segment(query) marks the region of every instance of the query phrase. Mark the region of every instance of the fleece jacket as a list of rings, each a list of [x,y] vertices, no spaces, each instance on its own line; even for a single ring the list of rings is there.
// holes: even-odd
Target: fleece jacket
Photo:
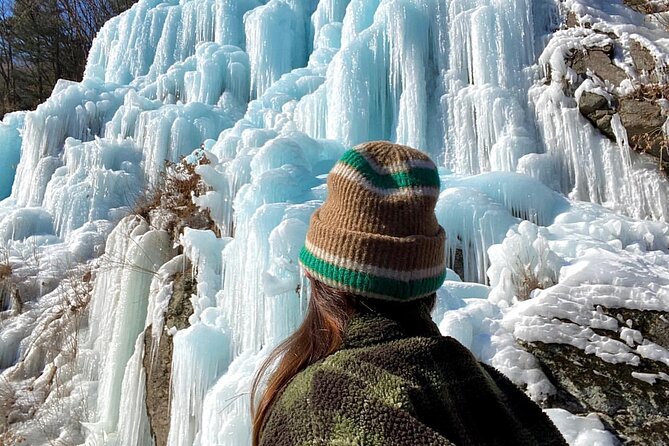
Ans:
[[[453,338],[441,336],[435,324],[425,318],[407,328],[392,320],[377,314],[367,314],[354,317],[349,323],[341,349],[297,374],[285,388],[272,407],[262,432],[260,444],[264,446],[300,446],[311,445],[366,446],[509,445],[520,446],[563,445],[567,444],[555,426],[539,407],[508,379],[492,367],[478,362],[471,352]]]

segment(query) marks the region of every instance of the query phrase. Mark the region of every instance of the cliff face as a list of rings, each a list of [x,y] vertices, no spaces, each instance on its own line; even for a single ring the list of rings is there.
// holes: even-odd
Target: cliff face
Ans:
[[[620,144],[628,144],[634,150],[652,157],[658,168],[667,174],[669,166],[669,141],[665,124],[669,113],[669,93],[666,62],[662,53],[657,51],[656,41],[646,35],[617,32],[615,27],[607,29],[586,14],[581,15],[570,10],[566,23],[569,28],[581,28],[591,39],[595,34],[602,38],[594,46],[582,45],[566,55],[565,62],[579,78],[570,83],[570,88],[577,89],[583,82],[600,87],[603,91],[597,92],[588,86],[580,95],[578,102],[580,112],[604,135],[611,140]],[[626,0],[624,4],[636,12],[650,26],[665,31],[669,25],[669,14],[666,6],[644,0]],[[611,122],[614,115],[619,115],[621,123],[627,135],[615,135]]]
[[[669,88],[667,84],[667,69],[662,55],[658,58],[656,43],[639,35],[633,36],[599,27],[588,17],[570,11],[566,25],[571,28],[586,28],[585,32],[601,36],[606,41],[593,46],[585,45],[568,53],[565,62],[579,77],[569,87],[578,89],[585,81],[602,89],[587,88],[579,94],[578,105],[580,113],[606,137],[620,144],[628,144],[633,150],[652,157],[658,169],[669,173],[669,140],[666,133],[667,125]],[[567,409],[574,413],[598,412],[611,431],[627,444],[664,444],[669,441],[669,413],[667,413],[669,389],[669,363],[655,358],[644,358],[638,365],[610,364],[571,346],[539,343],[525,343],[524,347],[536,357],[557,388],[557,392],[548,404]],[[669,348],[669,325],[666,312],[642,312],[630,309],[614,308],[603,310],[608,314],[626,323],[640,338],[649,340],[663,349]],[[643,16],[645,21],[659,28],[666,28],[669,23],[665,8],[644,0],[626,0],[625,4]],[[618,117],[626,133],[617,135],[612,126],[614,116]]]
[[[669,17],[666,6],[643,0],[625,0],[624,4],[590,9],[582,7],[584,2],[566,2],[565,28],[583,40],[572,44],[561,56],[567,69],[560,85],[565,95],[576,98],[580,114],[605,137],[622,148],[628,146],[648,159],[650,164],[665,174],[669,173],[669,141],[666,124],[669,113],[666,55],[662,50]],[[520,346],[532,355],[556,390],[546,400],[547,406],[563,408],[573,413],[598,413],[605,426],[625,444],[642,445],[648,444],[661,445],[669,442],[669,399],[669,361],[662,355],[642,355],[638,361],[626,362],[613,361],[573,342],[552,342],[548,339],[528,341],[518,336]],[[591,329],[591,336],[606,339],[622,339],[629,347],[649,343],[660,352],[668,352],[669,314],[665,311],[642,311],[638,309],[614,305],[610,308],[595,306],[597,311],[606,317],[617,319],[623,328],[615,328],[564,318],[564,323]],[[619,271],[612,269],[609,273],[614,277]],[[537,314],[551,313],[545,309]],[[644,23],[648,30],[640,27]]]

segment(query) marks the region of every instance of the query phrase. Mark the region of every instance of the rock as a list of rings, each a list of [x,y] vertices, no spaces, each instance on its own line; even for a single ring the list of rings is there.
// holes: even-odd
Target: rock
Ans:
[[[547,406],[562,408],[576,414],[598,413],[606,427],[627,445],[669,445],[669,382],[659,379],[654,384],[632,377],[633,372],[650,373],[669,372],[669,367],[664,363],[643,359],[639,366],[624,364],[611,364],[570,345],[535,342],[521,342],[522,346],[537,358],[543,370],[557,389],[557,394],[549,399]],[[606,313],[618,319],[623,327],[629,319],[633,328],[642,332],[644,338],[665,347],[669,344],[669,325],[666,321],[669,315],[665,313],[624,309],[602,309]],[[604,335],[616,338],[618,333],[603,331]]]
[[[669,10],[669,5],[664,2],[653,2],[650,0],[622,0],[625,4],[634,10],[643,14],[655,14],[665,12]]]
[[[615,141],[615,135],[611,123],[614,114],[606,113],[604,114],[595,116],[595,124],[600,131],[609,139]]]
[[[567,17],[566,24],[568,28],[578,27],[581,26],[578,17],[573,11],[569,11]]]
[[[657,103],[642,99],[624,98],[620,102],[620,106],[618,110],[623,125],[627,131],[630,146],[633,150],[644,153],[656,159],[658,163],[658,167],[665,172],[669,173],[669,141],[662,130],[663,125],[666,121],[667,117],[663,115],[661,107]]]
[[[659,97],[647,97],[642,93],[638,93],[631,97],[619,99],[614,96],[611,105],[603,96],[585,91],[579,99],[579,110],[603,135],[613,142],[617,142],[611,123],[616,112],[620,114],[621,121],[627,132],[629,144],[632,149],[655,158],[659,169],[669,174],[669,139],[661,130],[666,120],[661,108],[655,101]],[[566,62],[582,79],[595,76],[618,87],[628,77],[625,71],[613,63],[612,59],[617,47],[622,44],[615,34],[599,32],[611,38],[606,46],[588,48],[574,52],[567,57]],[[641,75],[639,80],[658,83],[658,76],[656,60],[647,48],[637,41],[630,39],[624,50],[628,50],[630,54],[637,72]],[[646,0],[626,0],[627,5],[638,10],[653,6]],[[579,18],[572,12],[567,17],[567,27],[578,26]],[[567,94],[573,94],[571,89]]]
[[[614,85],[618,86],[623,80],[627,79],[626,73],[612,62],[610,55],[613,50],[613,46],[608,47],[588,49],[584,51],[577,51],[568,62],[571,67],[580,75],[587,75],[588,69],[603,80],[608,80]]]
[[[171,373],[171,363],[173,347],[171,339],[167,336],[161,335],[154,360],[152,362],[151,353],[154,348],[150,324],[144,332],[144,345],[145,351],[143,359],[143,366],[146,376],[146,395],[145,402],[151,430],[151,435],[156,446],[166,445],[170,426],[169,397]]]
[[[448,265],[461,279],[465,280],[464,269],[464,263],[463,252],[461,248],[456,249],[454,257],[452,261],[452,265]]]
[[[170,425],[170,387],[173,346],[172,337],[163,332],[160,337],[157,349],[153,344],[153,339],[150,326],[145,329],[144,342],[145,351],[143,361],[143,365],[146,375],[146,397],[145,401],[151,430],[151,435],[156,446],[166,446]],[[188,263],[184,268],[185,273],[178,274],[174,277],[173,294],[169,302],[165,317],[165,329],[173,328],[182,329],[189,327],[188,318],[193,312],[190,298],[195,289],[195,282],[191,275],[191,267]]]
[[[631,40],[629,48],[630,54],[635,65],[639,71],[652,72],[656,67],[656,63],[655,59],[647,48],[643,46],[636,40]]]
[[[657,103],[631,98],[621,98],[618,110],[622,123],[627,130],[628,136],[638,135],[653,132],[661,128],[666,120],[666,117],[662,115],[662,109]]]
[[[621,122],[626,129],[630,146],[633,150],[645,153],[661,161],[659,168],[669,172],[669,153],[667,153],[667,140],[661,129],[666,120],[661,108],[658,104],[645,99],[625,98],[620,99],[610,105],[606,98],[596,93],[585,91],[581,96],[578,103],[579,111],[604,135],[612,141],[617,141],[611,125],[612,118],[616,112],[620,115]]]
[[[649,340],[669,350],[669,314],[656,311],[648,310],[643,311],[620,308],[609,309],[604,307],[600,307],[604,313],[617,319],[623,325],[627,325],[627,321],[631,322],[631,328],[641,331],[644,335],[644,338]]]
[[[607,137],[612,140],[615,140],[615,136],[610,123],[615,112],[606,98],[596,93],[584,91],[581,96],[578,104],[580,112],[584,116]]]
[[[651,4],[649,0],[622,0],[626,5],[638,12],[645,14],[652,12]]]
[[[588,116],[598,111],[605,110],[610,110],[608,99],[603,96],[592,92],[586,91],[582,93],[582,94],[579,100],[579,109],[584,116]]]

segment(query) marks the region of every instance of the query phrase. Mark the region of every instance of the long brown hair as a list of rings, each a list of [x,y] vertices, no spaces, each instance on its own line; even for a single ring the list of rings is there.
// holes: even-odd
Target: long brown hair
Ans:
[[[261,365],[254,379],[251,392],[251,410],[253,422],[252,437],[252,446],[258,446],[262,429],[273,404],[292,378],[307,367],[337,351],[342,345],[345,330],[351,317],[356,314],[373,312],[383,314],[395,320],[412,320],[428,317],[434,306],[436,298],[435,293],[427,298],[405,303],[395,303],[368,299],[330,287],[308,275],[311,287],[311,293],[305,318],[299,328],[276,348]],[[264,377],[273,367],[279,361],[269,376],[267,384],[257,402],[256,398]]]

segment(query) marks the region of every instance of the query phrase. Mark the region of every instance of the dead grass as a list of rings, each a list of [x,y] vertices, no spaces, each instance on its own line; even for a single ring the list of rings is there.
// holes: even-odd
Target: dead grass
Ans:
[[[4,377],[0,376],[0,446],[16,446],[26,444],[24,438],[11,431],[9,422],[10,414],[14,410],[16,401],[16,395],[13,387]]]
[[[5,307],[5,303],[9,298],[11,312],[8,314],[17,313],[21,313],[23,309],[23,303],[18,290],[17,283],[18,281],[14,273],[13,268],[9,260],[9,255],[7,250],[3,248],[0,252],[0,310]]]
[[[669,99],[669,84],[652,83],[648,83],[639,85],[633,92],[625,96],[631,98],[639,100],[656,101],[662,99]]]
[[[660,129],[655,130],[655,131],[638,135],[633,135],[630,139],[630,146],[635,150],[639,152],[648,154],[658,159],[658,168],[666,173],[669,173],[669,137]]]
[[[33,337],[33,341],[25,351],[23,359],[35,348],[43,350],[45,356],[45,362],[52,362],[57,355],[62,354],[69,358],[76,358],[78,351],[78,334],[84,313],[88,306],[92,297],[93,285],[91,280],[92,272],[89,265],[77,268],[73,268],[69,274],[61,281],[59,294],[64,297],[51,309],[47,322],[40,327],[37,335]]]
[[[12,268],[9,257],[9,253],[8,249],[4,247],[0,247],[0,285],[6,280],[8,280],[12,275]]]
[[[12,273],[12,269],[11,265],[7,263],[8,264],[0,264],[0,281],[6,280],[7,279],[11,277]]]
[[[16,446],[23,445],[27,444],[26,439],[10,431],[0,433],[0,446]]]
[[[210,164],[210,160],[203,156],[197,164],[192,164],[183,159],[177,163],[166,161],[164,170],[161,175],[159,184],[153,187],[143,196],[138,199],[133,209],[133,213],[142,217],[153,226],[166,230],[177,240],[186,226],[195,229],[209,229],[218,234],[218,229],[209,212],[198,207],[193,201],[193,197],[204,195],[209,189],[200,176],[196,171],[196,166]]]
[[[651,16],[659,24],[667,30],[669,30],[669,3],[667,2],[657,3],[659,2],[654,3],[648,0],[625,0],[625,3],[630,7],[638,12]]]
[[[555,285],[555,283],[551,283],[547,284],[543,283],[532,273],[526,270],[525,269],[526,274],[520,278],[519,282],[516,286],[516,296],[518,300],[523,301],[529,299],[533,290],[540,289],[545,289],[551,286]]]

